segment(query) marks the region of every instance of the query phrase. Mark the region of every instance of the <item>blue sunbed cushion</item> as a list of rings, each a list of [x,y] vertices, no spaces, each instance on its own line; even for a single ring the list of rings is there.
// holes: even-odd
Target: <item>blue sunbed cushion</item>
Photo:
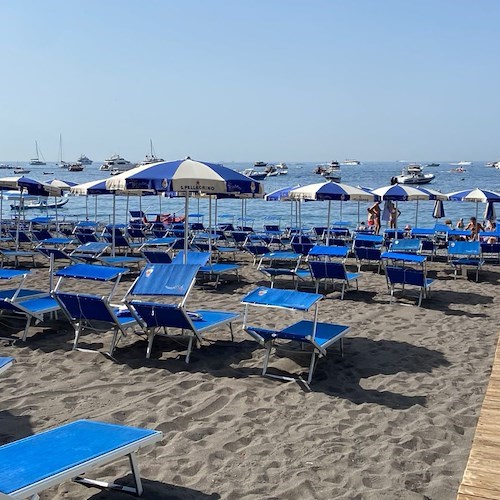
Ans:
[[[280,307],[301,310],[307,310],[317,302],[323,298],[323,295],[312,293],[287,290],[263,287],[259,287],[246,295],[241,302],[251,304],[272,307]]]
[[[84,420],[79,420],[5,445],[0,447],[0,491],[9,494],[98,457],[117,451],[124,447],[161,433],[157,431]]]
[[[9,269],[1,268],[0,271],[0,279],[10,279],[21,276],[25,275],[30,274],[30,271],[20,270]]]
[[[130,269],[118,267],[103,266],[88,264],[73,264],[75,265],[68,266],[56,272],[54,276],[81,279],[87,279],[101,281],[106,281],[115,279],[120,275],[128,272]]]
[[[148,264],[143,270],[133,286],[131,294],[136,295],[145,295],[184,296],[189,290],[199,268],[199,265],[183,264],[174,265],[170,264]]]

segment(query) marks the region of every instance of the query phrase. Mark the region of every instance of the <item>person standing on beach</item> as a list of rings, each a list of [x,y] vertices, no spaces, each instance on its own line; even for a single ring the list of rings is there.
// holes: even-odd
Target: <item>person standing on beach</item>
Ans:
[[[371,219],[373,222],[374,230],[375,234],[379,235],[381,223],[381,217],[380,202],[375,202],[368,210],[369,214],[372,216]]]
[[[391,229],[395,229],[397,225],[397,220],[401,214],[401,212],[392,201],[387,202],[390,203],[389,208],[389,226]]]

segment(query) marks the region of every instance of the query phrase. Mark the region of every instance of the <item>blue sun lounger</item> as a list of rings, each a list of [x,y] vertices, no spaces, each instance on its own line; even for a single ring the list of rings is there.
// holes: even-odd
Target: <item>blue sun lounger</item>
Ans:
[[[30,326],[44,320],[46,316],[55,312],[60,309],[57,303],[46,291],[22,288],[27,278],[31,273],[29,271],[9,269],[0,269],[0,281],[9,281],[19,279],[16,287],[0,290],[0,315],[17,318],[22,317],[26,317],[26,323],[22,337],[22,341],[26,341],[29,331]]]
[[[76,264],[57,271],[54,275],[59,278],[53,293],[55,299],[73,328],[75,333],[73,344],[73,350],[81,350],[88,351],[88,349],[79,349],[78,344],[81,334],[85,331],[90,331],[102,333],[112,330],[113,335],[108,355],[112,356],[115,348],[121,336],[126,336],[128,330],[136,326],[136,320],[127,309],[111,303],[112,297],[121,278],[129,269],[87,264]],[[66,292],[60,291],[62,281],[69,278],[73,279],[98,281],[103,283],[107,281],[111,286],[111,292],[107,296],[73,292]]]
[[[188,250],[187,257],[187,263],[197,265],[199,266],[199,274],[204,280],[211,281],[215,276],[215,282],[214,287],[217,288],[222,275],[226,273],[235,272],[237,280],[239,281],[239,265],[222,263],[210,263],[210,253],[208,252],[192,251]],[[180,250],[171,263],[176,265],[184,262],[184,250]]]
[[[458,271],[462,271],[462,269],[468,267],[476,269],[476,283],[478,280],[479,271],[484,264],[484,260],[482,256],[481,246],[479,241],[448,241],[448,259],[450,264],[454,270],[454,278],[456,279]]]
[[[224,311],[199,309],[191,312],[184,307],[187,297],[194,284],[199,266],[190,264],[149,264],[142,272],[126,296],[125,302],[131,313],[148,337],[148,343],[146,357],[150,357],[154,339],[156,335],[171,336],[180,336],[188,339],[186,358],[185,363],[189,363],[194,341],[199,347],[201,343],[203,334],[208,331],[224,325],[228,325],[233,339],[232,322],[239,318],[240,314]],[[133,296],[153,296],[172,299],[178,303],[168,303],[137,300],[129,300]]]
[[[286,376],[272,375],[267,373],[270,355],[273,347],[278,348],[281,341],[290,341],[297,342],[302,346],[309,346],[311,354],[307,382],[311,382],[318,359],[327,355],[327,349],[338,340],[343,354],[343,338],[348,332],[350,327],[338,324],[318,322],[318,302],[323,299],[323,295],[289,290],[283,290],[260,287],[247,294],[241,301],[245,306],[243,328],[253,339],[266,348],[266,352],[262,375],[287,380],[296,380],[296,378]],[[314,309],[314,320],[304,319],[291,324],[284,328],[280,329],[251,326],[248,322],[249,310],[250,306],[285,309],[289,311],[300,311],[305,312]]]
[[[142,495],[143,489],[136,454],[141,448],[151,445],[161,440],[164,435],[159,431],[86,420],[79,420],[0,446],[0,499],[38,499],[38,493],[68,480],[72,480],[87,485]],[[128,456],[134,480],[134,487],[80,477],[91,470]]]
[[[390,303],[392,303],[396,285],[401,285],[404,294],[405,286],[409,285],[419,287],[420,291],[419,295],[418,306],[421,307],[422,299],[430,296],[430,289],[435,280],[427,277],[426,266],[427,256],[408,253],[390,252],[384,252],[381,256],[385,265],[386,278],[390,293]]]
[[[0,374],[7,370],[8,368],[12,366],[14,362],[14,358],[10,357],[0,357]]]

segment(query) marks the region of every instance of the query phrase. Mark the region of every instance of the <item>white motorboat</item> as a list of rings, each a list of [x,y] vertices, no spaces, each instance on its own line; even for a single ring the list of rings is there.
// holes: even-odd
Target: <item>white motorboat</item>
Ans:
[[[341,180],[341,175],[340,171],[336,170],[330,170],[332,171],[328,171],[321,174],[324,178],[330,181],[336,182],[340,182]]]
[[[277,170],[279,175],[287,175],[288,173],[288,167],[285,162],[281,162],[277,164],[276,163],[275,167]]]
[[[128,170],[136,166],[136,165],[125,159],[116,153],[109,158],[104,161],[104,162],[100,167],[100,171],[109,171],[116,168],[123,172]]]
[[[494,168],[500,170],[500,161],[496,161],[495,163],[494,161]]]
[[[391,184],[424,184],[429,183],[435,178],[435,174],[424,174],[422,165],[416,164],[410,164],[402,170],[401,175],[397,176],[391,178]]]
[[[458,161],[460,162],[450,163],[450,165],[461,166],[471,166],[472,164],[472,162],[470,161]]]
[[[30,170],[23,167],[15,167],[13,171],[14,174],[21,174],[21,175],[30,173]]]
[[[353,159],[346,159],[341,162],[341,165],[349,165],[347,166],[354,165],[360,165],[361,162],[357,160]]]
[[[266,167],[267,165],[267,163],[266,162],[258,161],[254,163],[254,166],[257,167]]]
[[[38,146],[37,141],[35,141],[36,155],[34,158],[30,159],[30,165],[46,165],[46,163],[41,152],[39,150]],[[42,159],[40,159],[40,157],[41,155]]]
[[[77,163],[79,163],[83,165],[90,165],[94,162],[93,161],[83,154],[81,154],[77,161]]]
[[[69,172],[80,172],[84,170],[84,166],[80,163],[78,162],[70,164],[68,167],[67,166]]]
[[[274,177],[279,175],[279,172],[276,166],[272,165],[273,166],[266,167],[265,172],[267,174],[266,177]]]
[[[51,201],[47,198],[43,197],[38,197],[37,199],[33,199],[23,200],[22,205],[20,201],[16,203],[10,205],[12,210],[24,210],[37,209],[41,210],[59,208],[67,204],[69,200],[67,197],[57,200],[57,202]]]
[[[258,171],[252,168],[248,168],[240,172],[242,173],[242,174],[255,180],[262,180],[266,178],[267,176],[267,172],[263,171]]]

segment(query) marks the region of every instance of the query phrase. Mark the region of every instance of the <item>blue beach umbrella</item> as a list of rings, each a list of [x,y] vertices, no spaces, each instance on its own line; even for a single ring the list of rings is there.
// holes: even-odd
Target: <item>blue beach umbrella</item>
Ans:
[[[291,199],[304,200],[328,201],[327,228],[330,229],[331,209],[331,201],[345,201],[349,200],[358,201],[374,201],[375,197],[373,193],[356,187],[344,184],[327,181],[329,182],[317,183],[308,185],[292,190],[289,195]],[[330,231],[328,229],[327,234],[327,245],[329,242],[329,235]],[[342,203],[340,209],[340,218],[342,218]]]
[[[435,202],[432,217],[438,219],[445,217],[445,215],[443,201],[439,199],[436,199]]]
[[[470,189],[454,192],[448,194],[448,199],[455,201],[476,202],[476,220],[478,216],[478,203],[496,203],[500,202],[500,193],[493,191],[489,190],[485,190],[478,188]]]
[[[237,197],[241,196],[262,197],[264,193],[262,184],[240,173],[219,164],[197,161],[188,157],[183,160],[155,163],[155,164],[139,166],[107,180],[106,187],[111,190],[119,192],[125,190],[152,190],[156,192],[176,192],[181,196],[185,196],[185,235],[188,235],[189,220],[189,200],[190,194],[221,195],[227,194]],[[184,238],[185,242],[185,258],[187,258],[187,238]]]
[[[292,201],[290,198],[290,193],[291,191],[300,187],[300,185],[296,185],[278,189],[269,193],[264,196],[264,201]],[[299,201],[293,200],[297,202],[290,205],[290,227],[293,227],[293,207]],[[298,211],[296,207],[296,219],[298,215]],[[298,223],[296,220],[296,224]]]
[[[484,215],[484,219],[489,221],[493,221],[493,223],[496,219],[496,213],[495,209],[494,204],[493,202],[487,202]]]

